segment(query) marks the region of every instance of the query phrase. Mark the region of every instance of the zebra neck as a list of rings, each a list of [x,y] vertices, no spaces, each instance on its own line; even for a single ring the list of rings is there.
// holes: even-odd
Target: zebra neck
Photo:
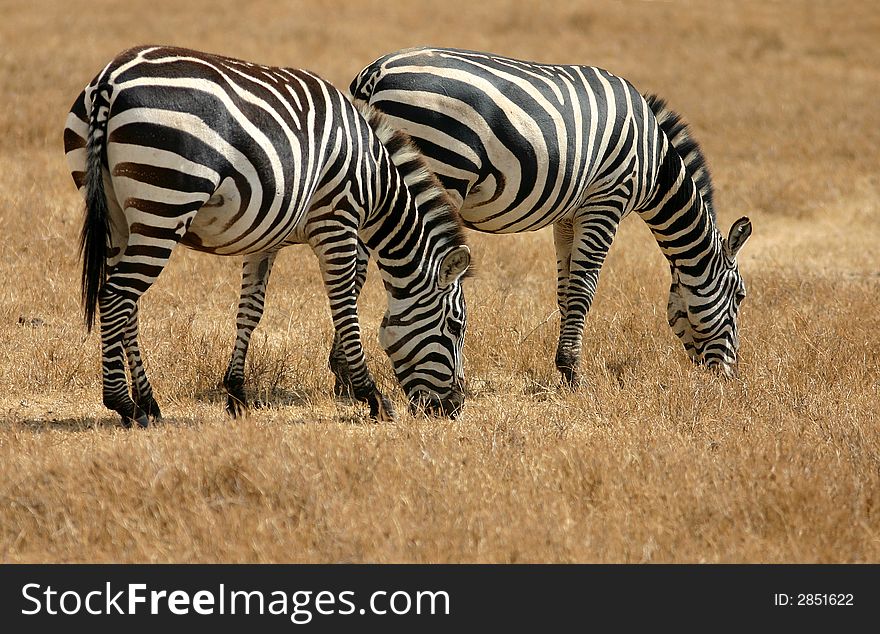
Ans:
[[[425,279],[425,270],[430,270],[432,265],[431,234],[424,217],[418,212],[408,192],[403,188],[396,195],[392,196],[365,222],[361,232],[362,239],[374,258],[388,292],[396,297],[414,293],[417,282]]]
[[[376,197],[374,207],[361,228],[362,239],[375,258],[389,292],[396,296],[412,296],[424,291],[437,280],[439,263],[448,251],[465,243],[460,222],[449,197],[427,165],[423,156],[405,133],[386,125],[379,125],[374,128],[388,152],[378,165],[379,172],[388,176],[387,187]]]
[[[692,287],[702,287],[718,262],[722,252],[721,236],[716,227],[714,216],[677,154],[670,152],[663,161],[655,189],[648,204],[638,212],[651,230],[658,245],[674,271],[678,272],[683,283]]]

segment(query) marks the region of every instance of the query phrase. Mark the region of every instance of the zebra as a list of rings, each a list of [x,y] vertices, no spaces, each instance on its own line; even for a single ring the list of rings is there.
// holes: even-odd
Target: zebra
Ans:
[[[410,134],[454,200],[465,227],[488,233],[530,232],[552,225],[557,259],[557,302],[561,317],[555,364],[567,385],[577,386],[584,323],[596,290],[600,270],[621,220],[634,210],[645,220],[670,266],[672,276],[667,309],[668,322],[693,362],[711,367],[728,377],[736,376],[739,344],[736,315],[747,292],[735,258],[753,229],[746,216],[733,223],[725,240],[717,227],[712,184],[706,159],[684,120],[656,95],[642,95],[626,80],[597,67],[533,63],[481,52],[438,48],[412,48],[384,55],[365,67],[350,84],[349,93],[381,109],[393,123]],[[338,354],[331,352],[331,363],[338,378],[346,375]]]
[[[387,421],[395,416],[391,402],[381,393],[365,363],[354,286],[365,273],[357,266],[369,253],[375,258],[389,298],[378,338],[412,407],[455,417],[464,403],[462,347],[466,326],[466,306],[462,286],[471,258],[455,208],[407,135],[391,126],[382,112],[350,97],[308,70],[267,66],[198,51],[164,46],[139,46],[120,53],[89,83],[71,107],[64,130],[65,153],[74,182],[85,198],[86,208],[80,239],[84,317],[89,331],[100,313],[104,405],[120,414],[123,424],[145,426],[162,415],[143,367],[138,339],[138,299],[156,281],[178,243],[198,251],[226,256],[244,256],[234,349],[223,382],[227,395],[226,409],[234,416],[245,412],[244,367],[250,337],[262,315],[268,278],[278,251],[289,244],[309,244],[319,262],[341,356],[345,359],[356,399],[369,403],[371,417]],[[125,367],[125,357],[131,378],[131,397]]]

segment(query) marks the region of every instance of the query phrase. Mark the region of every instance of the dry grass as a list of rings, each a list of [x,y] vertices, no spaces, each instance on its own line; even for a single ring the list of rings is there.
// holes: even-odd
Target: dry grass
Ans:
[[[873,2],[552,2],[334,3],[128,2],[4,2],[0,27],[0,276],[0,561],[42,561],[767,562],[880,562],[880,254],[879,107],[880,15]],[[76,239],[82,207],[65,167],[60,137],[68,105],[97,70],[125,46],[150,42],[181,44],[265,62],[312,68],[343,87],[362,66],[384,51],[419,44],[462,46],[534,59],[602,65],[663,96],[692,122],[714,172],[719,213],[724,226],[746,212],[756,227],[740,261],[750,292],[744,308],[741,380],[723,383],[691,366],[663,320],[669,270],[638,218],[625,222],[605,268],[585,339],[583,371],[590,383],[574,395],[560,390],[552,360],[556,329],[553,251],[549,233],[504,237],[470,234],[481,275],[469,283],[468,375],[475,396],[456,422],[402,416],[394,425],[369,424],[361,407],[334,403],[326,360],[330,337],[329,314],[313,257],[304,247],[283,252],[273,274],[266,315],[249,357],[248,384],[268,405],[241,422],[225,419],[218,385],[232,342],[239,262],[181,250],[142,304],[142,343],[167,422],[145,431],[123,431],[100,404],[99,337],[86,335],[80,319]],[[366,331],[376,329],[384,300],[374,274],[363,300]],[[390,388],[389,365],[370,336],[370,365]]]

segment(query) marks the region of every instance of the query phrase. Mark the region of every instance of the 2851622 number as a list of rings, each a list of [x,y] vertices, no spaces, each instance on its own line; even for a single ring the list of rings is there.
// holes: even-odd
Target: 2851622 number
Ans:
[[[854,595],[841,593],[836,594],[820,593],[803,593],[797,595],[796,605],[801,606],[850,606],[854,605]]]

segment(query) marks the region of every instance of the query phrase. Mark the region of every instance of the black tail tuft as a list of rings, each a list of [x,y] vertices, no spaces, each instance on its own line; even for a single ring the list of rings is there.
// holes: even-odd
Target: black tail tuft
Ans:
[[[109,230],[109,214],[103,179],[104,147],[106,140],[107,119],[109,115],[109,105],[110,87],[100,84],[95,90],[92,107],[89,117],[89,129],[86,152],[87,156],[86,181],[86,205],[84,221],[80,236],[80,249],[83,258],[82,281],[82,301],[86,327],[90,332],[94,324],[97,312],[99,295],[105,280]]]
[[[713,187],[707,162],[698,143],[691,135],[691,131],[680,115],[668,107],[666,101],[657,95],[645,94],[644,99],[653,112],[658,123],[672,145],[681,157],[687,171],[695,183],[713,219],[715,215],[713,200]]]

